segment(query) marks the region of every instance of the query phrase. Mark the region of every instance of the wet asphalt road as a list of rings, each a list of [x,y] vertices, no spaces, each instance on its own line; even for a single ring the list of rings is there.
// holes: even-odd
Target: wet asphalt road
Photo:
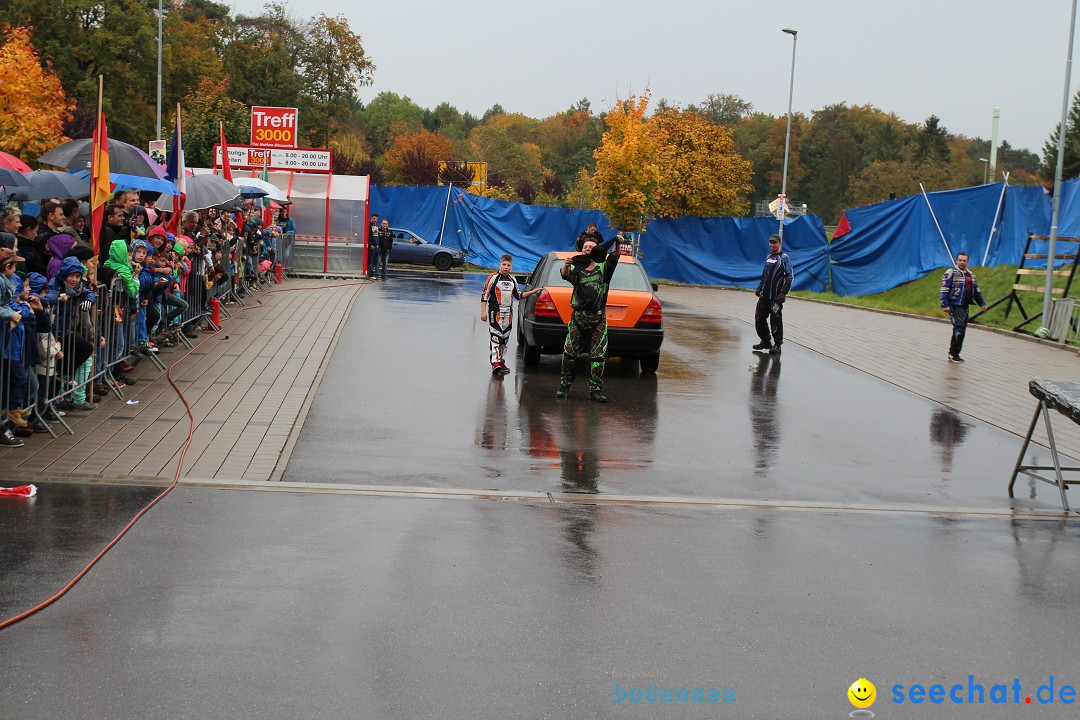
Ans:
[[[512,375],[494,380],[488,371],[486,327],[478,315],[482,275],[467,275],[465,280],[397,278],[365,288],[340,338],[283,479],[295,481],[722,498],[1009,508],[1006,486],[1019,446],[1019,439],[789,343],[780,357],[750,351],[757,338],[749,324],[665,305],[665,341],[657,376],[638,376],[636,369],[611,360],[605,379],[606,405],[590,403],[582,372],[567,401],[556,401],[560,357],[544,356],[539,369],[526,369],[514,339],[508,352]],[[1018,489],[1016,507],[1061,508],[1055,490],[1032,483]],[[797,323],[797,313],[788,312],[788,323]]]
[[[987,687],[1019,678],[1029,693],[1050,679],[1080,686],[1075,657],[1078,522],[1023,522],[917,515],[581,506],[177,489],[62,602],[0,635],[0,717],[33,720],[59,718],[544,718],[847,718],[846,687],[862,676],[878,685],[877,718],[1072,718],[1061,707],[891,705],[887,700],[893,684],[966,683],[969,673]],[[612,688],[652,685],[733,688],[731,703],[616,704]]]
[[[759,718],[848,717],[847,686],[862,676],[878,684],[877,718],[1073,717],[1072,706],[892,704],[893,685],[1011,684],[1019,678],[1027,696],[1050,680],[1080,688],[1074,637],[1080,626],[1079,521],[917,513],[722,507],[602,506],[180,488],[154,509],[65,599],[0,635],[0,719],[128,718]],[[478,318],[479,281],[396,280],[364,289],[334,354],[284,479],[290,481],[503,489],[1007,509],[1005,487],[1018,439],[791,345],[781,359],[753,356],[749,325],[667,307],[667,338],[658,376],[644,378],[610,363],[605,406],[589,403],[581,382],[568,402],[556,402],[557,357],[529,371],[512,355],[513,374],[499,382],[486,372],[486,330]],[[23,610],[60,587],[158,488],[45,481],[36,500],[0,499],[0,617]],[[730,703],[615,703],[613,688],[647,688],[652,686],[731,688]],[[1017,499],[1020,507],[1055,509],[1056,495]]]

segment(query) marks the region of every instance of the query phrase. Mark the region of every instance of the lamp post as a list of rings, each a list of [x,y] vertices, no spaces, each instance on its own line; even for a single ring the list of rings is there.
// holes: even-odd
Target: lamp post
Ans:
[[[156,128],[155,139],[161,141],[161,112],[162,90],[162,31],[163,13],[162,0],[158,0],[158,30],[157,79]]]
[[[988,180],[989,163],[989,159],[985,158],[979,158],[979,161],[984,164],[984,178],[982,184],[987,184]]]
[[[784,228],[784,220],[787,209],[787,196],[786,189],[791,130],[791,119],[796,50],[797,38],[797,30],[783,27],[782,32],[791,35],[793,39],[792,50],[791,73],[789,89],[789,104],[787,118],[787,122],[781,195],[783,199],[779,222],[779,235],[782,241]]]
[[[1071,69],[1077,8],[1077,0],[1073,0],[1071,13],[1068,52],[1065,67],[1065,78],[1061,119],[1058,129],[1059,133],[1053,195],[1051,225],[1048,243],[1047,273],[1045,283],[1042,326],[1048,326],[1052,304],[1053,274],[1055,262],[1055,246],[1058,235],[1058,225],[1066,133],[1068,129],[1068,110],[1070,90]]]

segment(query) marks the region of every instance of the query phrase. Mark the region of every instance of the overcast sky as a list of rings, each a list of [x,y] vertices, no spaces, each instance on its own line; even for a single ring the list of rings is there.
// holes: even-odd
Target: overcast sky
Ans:
[[[916,124],[935,113],[950,132],[990,139],[994,106],[1001,107],[1001,138],[1038,153],[1060,118],[1071,6],[1070,0],[909,0],[901,4],[869,0],[784,0],[731,2],[727,0],[624,0],[620,3],[560,0],[533,3],[474,1],[395,0],[355,3],[332,0],[290,0],[286,6],[300,20],[321,12],[345,15],[377,67],[373,85],[359,90],[364,102],[385,90],[404,95],[428,109],[443,101],[479,116],[496,102],[511,111],[542,119],[588,97],[595,111],[610,108],[615,99],[650,88],[654,96],[685,105],[701,101],[710,93],[735,93],[752,103],[755,110],[777,115],[786,114],[792,43],[781,27],[798,29],[793,110],[808,113],[831,103],[870,104]],[[234,11],[248,15],[262,11],[262,0],[234,0]],[[1072,93],[1080,80],[1080,69],[1073,74]]]

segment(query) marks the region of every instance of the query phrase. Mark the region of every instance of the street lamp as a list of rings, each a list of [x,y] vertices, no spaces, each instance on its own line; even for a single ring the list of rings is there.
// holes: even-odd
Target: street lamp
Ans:
[[[1077,9],[1077,0],[1073,0],[1072,5],[1067,59],[1065,66],[1065,78],[1061,119],[1058,129],[1058,145],[1053,194],[1051,224],[1047,252],[1047,271],[1045,283],[1042,326],[1049,327],[1052,304],[1053,274],[1055,262],[1055,247],[1058,234],[1058,228],[1065,145],[1065,139],[1068,128],[1067,122],[1069,105],[1071,70]]]
[[[984,164],[984,175],[983,184],[987,184],[988,180],[989,159],[985,158],[979,158],[979,161]]]
[[[786,189],[791,129],[791,115],[792,109],[796,46],[797,42],[797,30],[783,27],[782,32],[791,35],[793,39],[792,50],[791,73],[789,92],[789,104],[787,118],[787,122],[781,195],[783,199],[783,206],[779,221],[779,235],[782,241],[784,228],[784,220],[787,208],[787,196]]]

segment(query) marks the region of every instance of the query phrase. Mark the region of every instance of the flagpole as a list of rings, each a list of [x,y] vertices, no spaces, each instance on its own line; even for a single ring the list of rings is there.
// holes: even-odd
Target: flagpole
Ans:
[[[96,127],[95,136],[99,144],[102,138],[103,82],[103,75],[99,75],[97,104]],[[90,356],[90,372],[86,396],[90,404],[94,402],[94,384],[92,380],[94,373],[94,359],[97,353],[98,338],[94,338],[95,347]],[[98,303],[91,304],[91,325],[97,332],[99,328],[98,323],[99,314]],[[98,246],[97,253],[100,258],[100,239],[101,230],[100,226],[95,228],[92,220],[93,216],[93,206],[91,212],[91,223],[92,242],[95,234],[98,238]],[[95,261],[91,283],[97,289],[97,263]],[[97,180],[94,174],[95,171],[100,172],[100,168],[94,167],[91,174],[92,193]],[[98,153],[99,157],[101,151],[99,147]],[[91,200],[96,199],[96,194]]]

